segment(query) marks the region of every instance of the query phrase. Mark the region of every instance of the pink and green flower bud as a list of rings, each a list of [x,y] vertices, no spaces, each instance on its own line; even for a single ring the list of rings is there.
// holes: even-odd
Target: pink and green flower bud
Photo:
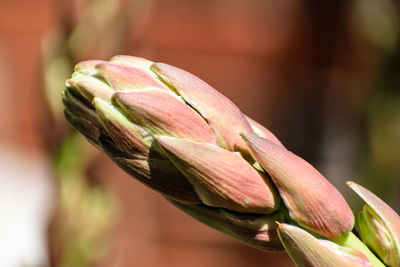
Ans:
[[[182,173],[194,187],[201,200],[207,205],[215,207],[220,207],[239,212],[268,214],[276,210],[279,206],[280,199],[275,188],[267,176],[253,168],[249,163],[236,153],[223,149],[215,145],[207,143],[200,143],[185,139],[165,136],[157,136],[156,139],[162,150],[162,154],[166,156]]]
[[[95,67],[96,67],[96,65],[103,63],[107,63],[107,61],[99,60],[86,60],[88,61],[83,61],[79,63],[75,66],[73,76],[81,74],[89,75],[90,76],[94,76],[98,75],[98,73]]]
[[[288,151],[274,134],[264,127],[246,116],[228,99],[203,81],[186,71],[161,63],[154,63],[146,59],[128,56],[117,56],[108,61],[85,61],[77,65],[71,79],[67,81],[67,87],[63,94],[66,118],[97,147],[104,152],[118,165],[132,176],[160,193],[173,204],[200,221],[248,244],[268,251],[282,249],[275,221],[292,220],[282,215],[283,211],[278,211],[282,197],[291,218],[303,227],[327,238],[347,240],[354,223],[354,217],[342,196],[321,174],[305,161]],[[303,255],[312,252],[302,266],[334,266],[371,266],[357,250],[348,249],[315,238],[302,248],[296,248],[296,242],[301,243],[304,237],[295,238],[285,225],[280,225],[281,238],[293,255]],[[368,223],[375,218],[368,209],[362,218],[365,225],[376,232],[393,234],[392,228],[386,231],[378,231],[385,220],[373,225]],[[363,253],[372,261],[364,245]],[[342,255],[342,259],[337,259],[337,254]],[[376,214],[381,215],[370,205]]]
[[[192,107],[205,119],[213,130],[216,137],[216,141],[219,146],[228,150],[241,152],[246,156],[248,149],[245,143],[240,137],[239,133],[243,132],[248,133],[253,133],[252,128],[237,106],[236,106],[228,99],[209,85],[197,77],[181,69],[162,63],[154,63],[151,68],[167,85],[173,89]]]
[[[140,125],[152,135],[167,135],[185,138],[198,141],[213,143],[214,139],[212,132],[205,120],[195,111],[187,105],[179,100],[177,96],[170,92],[156,88],[146,88],[146,89],[134,91],[121,91],[114,94],[113,99],[125,112],[128,117]]]
[[[255,159],[271,177],[279,192],[289,212],[290,217],[303,227],[330,239],[339,237],[352,230],[354,223],[354,216],[346,201],[337,189],[321,174],[317,170],[304,160],[289,151],[283,147],[272,142],[267,139],[253,135],[243,134],[243,138],[247,141],[252,155]]]
[[[277,233],[277,226],[276,221],[282,221],[284,216],[279,212],[267,215],[259,215],[238,213],[219,208],[215,208],[204,205],[187,205],[166,199],[171,203],[178,208],[189,215],[203,223],[240,241],[253,247],[266,251],[280,251],[284,249]]]
[[[360,234],[364,242],[381,258],[383,262],[389,266],[400,266],[400,218],[398,214],[384,202],[370,191],[359,185],[352,182],[347,183],[367,204],[360,213],[358,223]]]
[[[146,70],[150,73],[151,73],[150,67],[153,63],[152,61],[139,57],[130,56],[124,55],[118,55],[111,58],[110,61],[112,63],[121,65],[134,67]]]
[[[100,118],[103,126],[113,141],[119,148],[121,150],[130,155],[136,155],[149,156],[151,145],[154,139],[143,129],[129,120],[122,114],[114,106],[98,97],[94,97],[93,103],[99,118]]]
[[[105,63],[96,64],[95,68],[101,77],[103,77],[111,87],[118,91],[123,90],[136,90],[145,88],[149,87],[153,87],[164,88],[165,90],[169,90],[162,82],[158,80],[154,74],[141,68],[105,62]]]
[[[295,264],[299,267],[372,267],[372,264],[363,253],[355,249],[346,247],[340,246],[328,240],[318,239],[304,230],[296,226],[278,223],[278,233],[283,245]]]
[[[72,79],[67,80],[67,84],[77,89],[87,100],[91,102],[94,97],[100,97],[101,99],[110,101],[112,96],[115,91],[107,84],[103,81],[95,77],[86,75],[75,75]]]

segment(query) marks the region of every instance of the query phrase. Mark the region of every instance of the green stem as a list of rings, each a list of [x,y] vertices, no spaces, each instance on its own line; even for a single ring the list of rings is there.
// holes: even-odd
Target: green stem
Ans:
[[[338,238],[333,240],[331,240],[339,245],[356,249],[362,252],[369,260],[373,265],[375,267],[385,267],[385,266],[369,249],[354,233],[350,232]]]

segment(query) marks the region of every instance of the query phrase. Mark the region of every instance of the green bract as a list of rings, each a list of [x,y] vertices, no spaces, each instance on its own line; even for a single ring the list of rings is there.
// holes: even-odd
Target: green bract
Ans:
[[[367,204],[360,213],[358,223],[361,237],[366,244],[381,258],[383,262],[389,266],[400,266],[400,216],[384,202],[370,191],[359,185],[349,181],[348,184]]]

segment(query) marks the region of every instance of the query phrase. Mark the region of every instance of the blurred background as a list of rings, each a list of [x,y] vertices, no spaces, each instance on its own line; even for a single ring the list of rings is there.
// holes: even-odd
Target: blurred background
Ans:
[[[238,105],[242,111],[272,130],[288,148],[314,165],[343,193],[356,213],[362,204],[345,186],[345,181],[352,180],[369,188],[398,211],[400,207],[400,55],[400,3],[394,0],[339,0],[335,1],[281,0],[206,0],[0,0],[0,266],[140,266],[158,267],[247,266],[293,266],[285,254],[268,254],[245,246],[232,239],[202,225],[171,206],[158,195],[125,174],[67,125],[62,113],[61,92],[76,63],[86,59],[107,59],[116,54],[134,55],[175,65],[191,72],[208,82]]]

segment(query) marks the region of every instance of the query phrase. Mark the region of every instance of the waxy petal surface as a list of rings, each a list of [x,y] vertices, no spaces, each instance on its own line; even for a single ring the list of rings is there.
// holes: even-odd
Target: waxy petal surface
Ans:
[[[97,75],[98,73],[95,67],[96,67],[96,65],[103,63],[107,63],[107,61],[99,60],[86,60],[88,61],[83,61],[77,64],[74,69],[75,71],[74,75],[75,74],[76,76],[76,73],[85,74],[91,76]]]
[[[196,112],[184,103],[180,101],[173,93],[164,91],[165,90],[154,88],[149,88],[144,90],[132,91],[122,91],[114,94],[114,100],[126,113],[134,121],[140,125],[153,135],[168,135],[190,139],[205,142],[213,143],[214,139],[213,135],[206,121]]]
[[[389,206],[374,194],[365,188],[353,182],[348,182],[347,185],[362,198],[375,214],[372,216],[370,211],[371,216],[364,216],[364,219],[368,219],[367,217],[377,217],[374,222],[370,221],[370,223],[375,223],[376,229],[382,227],[384,232],[379,233],[379,232],[374,233],[373,229],[362,231],[360,233],[363,240],[367,242],[369,246],[375,250],[375,251],[388,266],[400,266],[400,216]],[[380,239],[379,234],[386,235]],[[389,242],[385,246],[385,239]],[[370,235],[377,235],[371,237]]]
[[[156,139],[163,151],[162,153],[178,168],[193,185],[201,200],[209,206],[220,207],[239,212],[268,214],[277,209],[279,205],[279,198],[275,188],[266,176],[252,167],[241,157],[235,153],[226,150],[211,144],[194,142],[186,139],[163,136],[157,136]]]
[[[340,246],[330,241],[318,239],[305,231],[298,227],[286,224],[278,224],[278,234],[287,252],[298,267],[373,267],[373,266],[363,253],[355,249]]]
[[[150,67],[153,62],[144,58],[132,56],[122,55],[119,55],[112,57],[110,60],[111,63],[113,63],[121,65],[130,66],[140,68],[149,72],[151,72],[150,69]]]
[[[101,63],[96,65],[96,69],[101,76],[116,90],[136,90],[145,88],[150,87],[155,87],[164,88],[165,90],[169,90],[162,82],[158,80],[156,76],[149,72],[140,68],[110,63]]]
[[[102,81],[97,78],[92,76],[83,75],[81,76],[76,76],[68,80],[67,83],[71,86],[75,87],[88,101],[92,101],[94,97],[99,97],[105,100],[111,100],[111,96],[115,91],[108,85]]]
[[[140,154],[144,156],[148,156],[150,152],[151,142],[152,144],[152,139],[140,126],[136,125],[130,121],[113,106],[107,102],[101,99],[96,97],[93,101],[96,111],[98,115],[101,120],[104,127],[107,132],[116,145],[122,150],[128,154]]]
[[[271,177],[289,211],[290,216],[302,226],[323,236],[329,238],[337,238],[350,231],[354,225],[354,217],[351,210],[343,197],[337,189],[321,174],[312,166],[304,160],[282,147],[264,138],[251,135],[243,135],[249,146],[251,153],[254,158],[264,169]]]
[[[239,132],[252,133],[252,128],[239,109],[228,99],[209,85],[197,77],[181,69],[162,63],[154,63],[150,68],[167,84],[173,87],[186,102],[203,116],[212,128],[216,137],[217,144],[222,147],[232,151],[240,151],[246,154],[248,150],[246,145],[239,136]]]

